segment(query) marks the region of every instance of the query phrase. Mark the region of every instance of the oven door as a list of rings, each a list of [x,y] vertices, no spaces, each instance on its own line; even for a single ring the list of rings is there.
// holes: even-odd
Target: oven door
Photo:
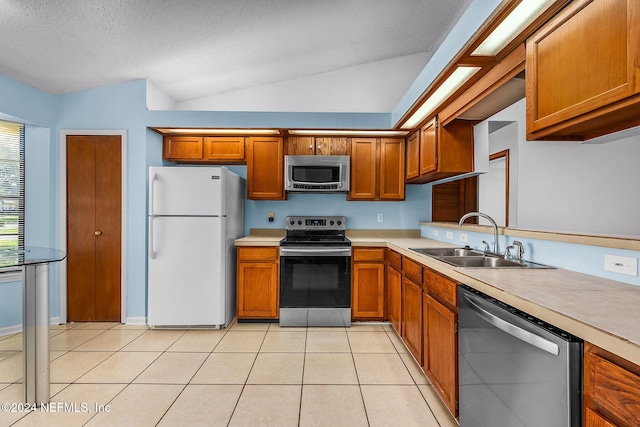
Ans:
[[[301,248],[281,247],[280,288],[280,325],[285,326],[349,326],[351,321],[351,249],[347,247],[334,248],[330,247],[313,247]]]

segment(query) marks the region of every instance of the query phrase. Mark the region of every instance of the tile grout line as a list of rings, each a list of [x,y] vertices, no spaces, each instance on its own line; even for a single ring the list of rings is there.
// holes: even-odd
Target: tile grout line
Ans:
[[[356,363],[355,358],[349,337],[349,335],[347,332],[347,339],[349,346],[351,357],[353,363],[357,381],[358,383],[358,388],[362,402],[363,407],[367,424],[369,427],[371,424],[369,419],[369,415],[365,401],[360,380]]]

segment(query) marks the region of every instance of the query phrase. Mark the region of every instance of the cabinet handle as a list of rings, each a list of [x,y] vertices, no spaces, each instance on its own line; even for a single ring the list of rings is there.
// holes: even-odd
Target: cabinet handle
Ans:
[[[97,229],[94,233],[95,236],[100,236],[102,235],[102,231],[98,230]]]
[[[311,149],[313,149],[313,145],[311,143],[308,148]]]

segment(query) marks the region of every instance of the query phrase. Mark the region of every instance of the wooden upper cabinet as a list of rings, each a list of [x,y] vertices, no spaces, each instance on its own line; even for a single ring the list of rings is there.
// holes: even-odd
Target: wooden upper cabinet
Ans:
[[[291,136],[287,138],[287,155],[340,155],[345,156],[349,154],[348,145],[348,141],[346,137],[324,137],[302,136]]]
[[[406,140],[405,148],[406,152],[406,180],[419,177],[420,173],[420,164],[419,160],[420,150],[420,131],[416,131],[408,136]]]
[[[354,200],[375,200],[378,186],[377,177],[378,156],[379,158],[377,138],[351,138],[351,149],[350,186],[349,199]]]
[[[163,139],[163,160],[171,161],[192,160],[203,160],[203,137],[183,136],[165,136]]]
[[[438,124],[437,117],[434,117],[431,121],[423,126],[420,131],[420,142],[419,167],[420,175],[424,175],[436,170],[437,166],[438,152],[437,136]]]
[[[246,157],[247,159],[247,198],[254,200],[282,200],[286,199],[286,193],[284,190],[284,156],[283,139],[280,137],[250,137],[248,141]]]
[[[163,159],[169,161],[180,163],[234,164],[245,162],[245,137],[221,136],[212,137],[190,136],[165,136],[163,140]]]
[[[407,177],[407,183],[427,183],[473,171],[473,129],[474,121],[458,120],[453,120],[445,126],[440,125],[438,118],[434,118],[422,127],[419,132],[419,142],[409,139],[406,153]]]
[[[404,151],[404,143],[403,139],[387,138],[351,138],[351,175],[349,200],[403,200],[405,196],[404,169],[405,156]]]
[[[526,57],[527,139],[556,139],[583,140],[640,124],[640,33],[640,7],[637,0],[576,0],[527,40]]]
[[[405,157],[405,145],[403,139],[391,138],[382,138],[380,141],[380,158],[379,181],[379,199],[384,200],[404,200],[405,196],[405,181],[404,177]]]
[[[233,137],[219,136],[217,137],[204,137],[204,160],[227,162],[236,162],[240,163],[245,161],[245,137]]]

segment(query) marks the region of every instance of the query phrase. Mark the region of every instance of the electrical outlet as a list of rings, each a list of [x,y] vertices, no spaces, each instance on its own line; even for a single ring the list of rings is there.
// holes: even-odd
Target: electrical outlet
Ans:
[[[453,232],[449,231],[447,231],[446,234],[446,238],[449,239],[453,239]]]
[[[384,220],[383,215],[382,213],[378,213],[377,216],[377,222],[383,222]]]
[[[638,276],[638,258],[633,257],[617,256],[605,254],[605,259],[604,266],[605,270],[622,274],[633,276]]]
[[[460,233],[459,238],[460,242],[468,243],[468,234],[466,233]]]
[[[432,230],[432,235],[436,237],[439,236],[439,230],[435,229]]]
[[[268,222],[274,222],[275,217],[274,212],[268,212]]]

